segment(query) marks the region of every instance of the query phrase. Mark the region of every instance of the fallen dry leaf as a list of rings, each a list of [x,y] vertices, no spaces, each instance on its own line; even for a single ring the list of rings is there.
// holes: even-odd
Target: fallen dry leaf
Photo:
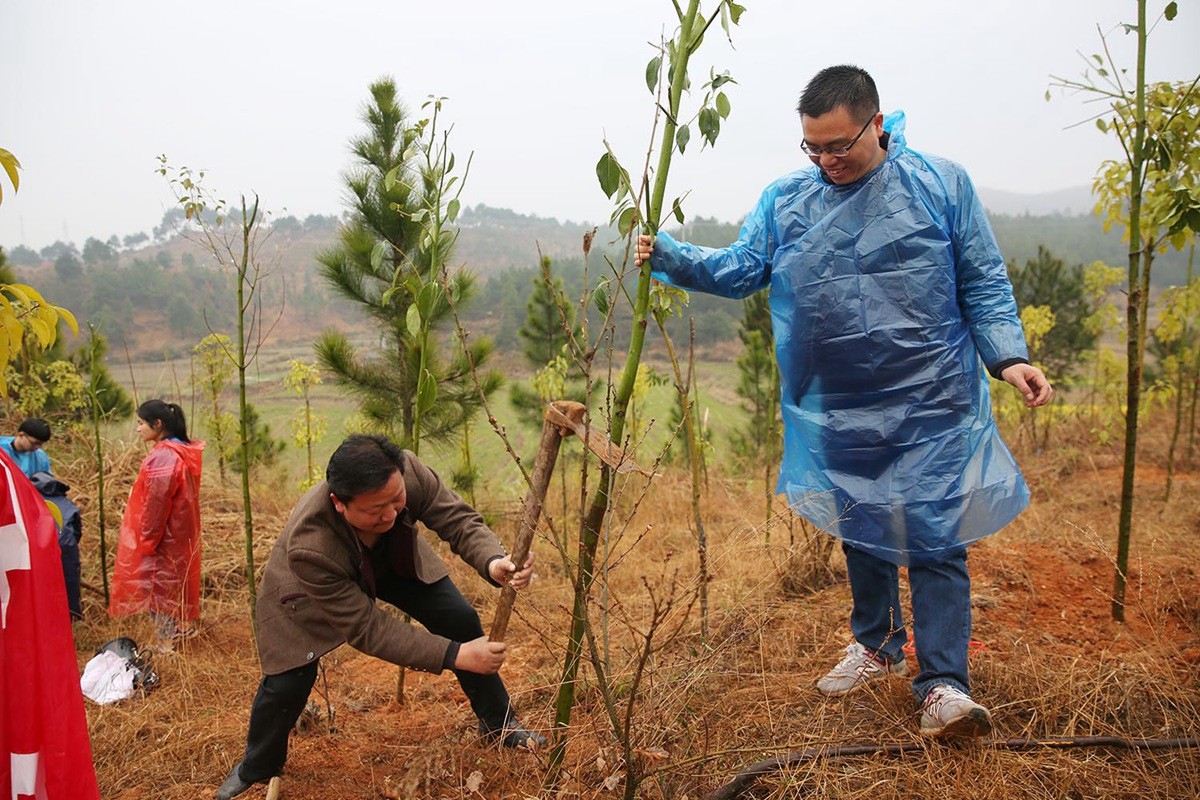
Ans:
[[[478,793],[482,785],[483,779],[483,775],[481,771],[473,771],[467,778],[465,784],[466,787],[469,791]]]

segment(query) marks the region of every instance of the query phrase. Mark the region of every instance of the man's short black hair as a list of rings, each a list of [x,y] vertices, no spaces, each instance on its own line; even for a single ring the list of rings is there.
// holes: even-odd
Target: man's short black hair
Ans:
[[[819,117],[839,107],[845,107],[854,119],[862,124],[880,111],[880,102],[875,82],[865,70],[853,65],[839,65],[826,68],[817,73],[807,84],[798,103],[797,110],[802,117]]]
[[[43,443],[47,442],[51,437],[51,429],[49,425],[45,420],[38,418],[27,418],[18,426],[18,432],[23,433]]]
[[[383,487],[397,470],[403,474],[403,449],[382,435],[355,434],[347,437],[335,451],[329,460],[326,472],[326,479],[331,493],[344,503],[350,502],[354,497]]]

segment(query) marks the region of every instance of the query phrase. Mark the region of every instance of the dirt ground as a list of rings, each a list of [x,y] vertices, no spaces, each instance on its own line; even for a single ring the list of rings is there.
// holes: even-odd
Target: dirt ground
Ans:
[[[1120,471],[1111,452],[1100,458],[1060,452],[1021,456],[1034,496],[1032,508],[1004,531],[971,548],[974,610],[972,673],[974,695],[994,712],[997,740],[1013,737],[1119,736],[1129,738],[1196,737],[1200,724],[1200,591],[1195,550],[1200,540],[1200,474],[1177,474],[1171,503],[1162,503],[1163,471],[1151,461],[1138,472],[1139,507],[1124,623],[1113,622],[1110,611]],[[698,609],[674,612],[681,624],[647,662],[632,710],[634,753],[643,777],[637,797],[700,798],[747,764],[783,753],[830,745],[918,743],[916,711],[906,680],[892,679],[840,700],[823,700],[812,686],[848,643],[849,592],[836,550],[831,579],[811,592],[784,591],[780,576],[804,537],[777,521],[768,546],[753,485],[727,477],[713,480],[705,497],[711,568],[707,640],[699,636]],[[323,659],[311,710],[293,736],[281,794],[288,800],[433,798],[620,797],[624,791],[622,758],[591,673],[583,669],[563,779],[553,791],[542,789],[546,754],[502,751],[479,742],[470,711],[452,676],[407,672],[404,705],[395,703],[397,668],[344,647]],[[250,705],[259,676],[238,562],[237,504],[229,500],[206,517],[206,590],[202,633],[176,650],[153,655],[162,686],[151,695],[104,707],[87,704],[95,761],[105,800],[178,800],[209,797],[241,754]],[[878,756],[824,760],[780,772],[755,784],[753,797],[1200,798],[1200,749],[1150,753],[1090,748],[1017,753],[980,744],[963,748],[934,745],[895,759]],[[638,626],[653,605],[646,586],[666,595],[695,571],[684,477],[665,475],[613,544],[610,609],[612,675],[622,713],[637,674]],[[519,601],[503,673],[523,722],[549,733],[569,616],[569,589],[562,560],[545,539],[539,544],[542,580]],[[100,643],[121,633],[152,642],[148,622],[109,620],[93,596],[76,636],[81,667]],[[458,563],[451,573],[486,621],[490,618],[494,594]],[[264,558],[287,508],[267,508],[260,515],[259,559]],[[266,788],[258,785],[244,797],[261,800]],[[605,601],[597,591],[595,617]]]

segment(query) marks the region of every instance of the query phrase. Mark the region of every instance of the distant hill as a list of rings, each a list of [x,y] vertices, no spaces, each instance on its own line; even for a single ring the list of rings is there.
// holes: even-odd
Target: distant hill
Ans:
[[[977,186],[978,193],[989,213],[1017,216],[1021,215],[1042,216],[1071,216],[1090,215],[1095,205],[1095,200],[1090,186],[1078,186],[1046,193],[1026,194],[993,189]]]
[[[215,273],[204,252],[172,232],[167,220],[141,243],[112,250],[103,260],[90,261],[72,244],[58,243],[39,252],[17,247],[7,253],[20,278],[43,287],[48,300],[73,309],[82,323],[93,321],[115,342],[137,354],[167,357],[184,353],[207,332],[209,324],[221,330],[230,328],[233,312],[228,276]],[[538,266],[539,251],[553,260],[556,274],[564,277],[576,298],[586,272],[590,284],[612,274],[608,261],[620,266],[624,243],[610,227],[601,228],[595,235],[590,258],[584,263],[582,244],[590,225],[479,205],[463,209],[453,261],[480,276],[479,296],[463,310],[465,316],[481,333],[493,336],[500,347],[516,351],[521,345],[516,331],[524,321],[525,307]],[[289,216],[274,220],[268,255],[276,277],[261,295],[265,308],[285,308],[271,335],[277,340],[310,341],[323,325],[363,330],[364,322],[353,305],[337,296],[320,276],[315,254],[337,242],[337,216],[311,215],[303,221]],[[1091,203],[1086,188],[1039,195],[1019,195],[980,189],[1005,259],[1020,262],[1035,258],[1041,245],[1070,265],[1101,260],[1113,266],[1126,265],[1126,247],[1117,229],[1106,234],[1094,215],[1066,213]],[[734,339],[742,306],[722,299],[696,296],[689,307],[705,346]],[[696,244],[719,247],[736,240],[741,222],[694,217],[684,227],[668,227],[669,232]],[[1170,252],[1157,257],[1152,275],[1155,286],[1178,285],[1186,279],[1186,253]],[[74,253],[73,260],[58,258],[64,252]],[[1035,213],[1034,209],[1057,209],[1052,213]]]

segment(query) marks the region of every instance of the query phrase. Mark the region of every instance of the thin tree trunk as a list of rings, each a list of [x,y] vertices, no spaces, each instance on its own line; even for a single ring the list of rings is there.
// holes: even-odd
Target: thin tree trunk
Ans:
[[[1164,496],[1164,503],[1169,502],[1173,481],[1175,462],[1175,456],[1184,421],[1185,387],[1191,378],[1189,364],[1187,363],[1188,345],[1192,338],[1193,333],[1190,323],[1191,304],[1189,299],[1183,311],[1182,329],[1178,341],[1176,389],[1176,402],[1172,435],[1167,457],[1166,480]],[[1189,291],[1192,285],[1195,246],[1193,242],[1190,252],[1185,286]]]
[[[685,427],[690,443],[689,449],[692,478],[691,495],[693,518],[696,529],[698,554],[698,569],[701,639],[706,643],[708,639],[708,581],[707,537],[700,505],[703,462],[702,438],[695,417],[695,413],[698,407],[698,390],[695,369],[695,323],[693,317],[689,321],[690,326],[688,382],[697,395],[697,402],[690,403],[684,398]]]
[[[104,492],[105,488],[104,457],[101,435],[101,419],[96,382],[96,356],[95,328],[89,324],[91,336],[90,371],[92,416],[97,475],[97,502],[100,567],[105,604],[106,608],[110,600],[110,594],[107,569],[107,552]]]
[[[1196,344],[1196,357],[1192,367],[1192,379],[1190,407],[1188,427],[1189,431],[1186,455],[1186,461],[1190,467],[1194,464],[1194,457],[1197,426],[1197,409],[1200,398],[1200,342]]]
[[[1146,131],[1145,108],[1146,0],[1138,0],[1136,89],[1134,142],[1130,152],[1130,194],[1128,278],[1129,296],[1127,311],[1127,386],[1123,472],[1117,546],[1117,559],[1111,608],[1112,619],[1121,622],[1125,621],[1125,600],[1134,499],[1139,406],[1142,371],[1141,355],[1144,347],[1144,332],[1142,328],[1143,289],[1149,278],[1149,258],[1145,262],[1145,276],[1141,275],[1143,248],[1141,242],[1141,215],[1144,149]]]
[[[554,736],[545,783],[548,787],[557,783],[566,751],[567,737],[583,645],[587,602],[594,576],[596,548],[609,506],[614,470],[606,464],[601,467],[599,484],[582,523],[576,573],[573,589],[572,619],[562,673],[555,701]],[[695,26],[705,23],[699,11],[699,0],[689,0],[687,10],[680,15],[679,45],[672,60],[668,102],[660,144],[659,156],[649,208],[642,230],[649,234],[657,233],[674,146],[680,102],[687,80],[687,67],[691,54],[700,43],[692,38],[700,32]],[[610,439],[621,442],[646,334],[651,265],[648,261],[641,265],[634,299],[631,337],[626,359],[614,397]]]
[[[307,465],[306,484],[314,478],[314,465],[313,452],[312,417],[311,404],[308,387],[306,385],[304,390],[305,414],[305,434]]]
[[[1190,408],[1188,414],[1188,443],[1185,456],[1185,463],[1189,468],[1193,466],[1196,426],[1197,399],[1200,394],[1200,336],[1200,332],[1189,326],[1189,335],[1187,339],[1191,344],[1194,357],[1189,369],[1190,399]],[[1194,270],[1195,242],[1193,241],[1189,253],[1187,285],[1190,291],[1195,279]]]
[[[253,208],[247,211],[244,196],[242,202],[242,245],[241,262],[238,267],[236,296],[238,309],[237,332],[239,391],[239,405],[241,452],[240,459],[246,563],[246,577],[249,590],[249,601],[252,624],[252,629],[256,631],[256,605],[257,593],[253,546],[253,516],[250,491],[249,436],[247,417],[246,373],[247,369],[245,320],[246,307],[245,290],[250,258],[251,238],[258,211],[258,201],[256,196]]]
[[[1173,482],[1175,454],[1181,431],[1183,419],[1184,395],[1184,389],[1183,385],[1186,378],[1186,368],[1181,354],[1177,359],[1178,365],[1176,372],[1176,394],[1172,434],[1166,460],[1166,476],[1164,498],[1164,503],[1169,502]]]
[[[223,486],[226,482],[226,466],[224,423],[222,419],[219,406],[219,394],[215,378],[213,374],[214,370],[210,364],[208,369],[209,375],[209,386],[211,390],[212,406],[212,418],[217,440],[217,453],[220,479]],[[241,293],[239,289],[239,307]]]

